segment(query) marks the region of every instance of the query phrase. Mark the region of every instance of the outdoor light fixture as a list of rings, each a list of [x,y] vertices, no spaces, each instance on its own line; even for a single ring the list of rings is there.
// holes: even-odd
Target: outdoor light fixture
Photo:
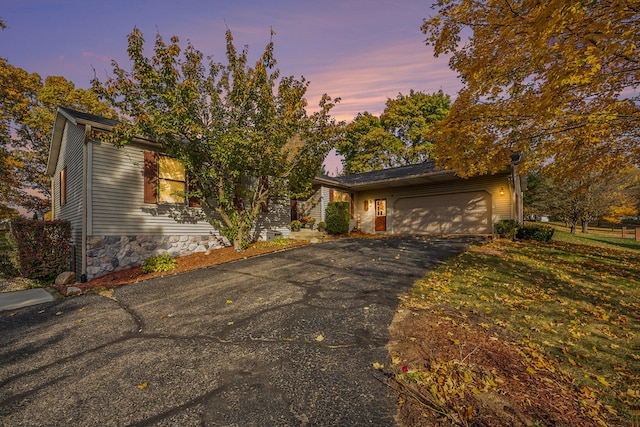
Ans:
[[[505,188],[501,187],[500,194],[502,197],[504,194],[504,189]]]

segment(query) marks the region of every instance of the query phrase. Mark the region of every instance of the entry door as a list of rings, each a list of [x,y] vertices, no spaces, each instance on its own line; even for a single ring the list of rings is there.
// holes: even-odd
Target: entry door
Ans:
[[[375,231],[386,231],[386,224],[387,208],[386,199],[375,199]]]

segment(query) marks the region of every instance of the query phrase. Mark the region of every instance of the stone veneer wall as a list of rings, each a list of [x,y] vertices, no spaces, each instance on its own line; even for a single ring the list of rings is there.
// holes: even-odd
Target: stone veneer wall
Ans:
[[[90,280],[110,273],[132,267],[141,265],[145,259],[153,255],[168,254],[172,257],[184,256],[194,253],[217,249],[228,246],[228,242],[223,238],[217,235],[198,235],[194,236],[184,235],[142,235],[140,236],[89,236],[87,243],[87,266],[86,279]]]

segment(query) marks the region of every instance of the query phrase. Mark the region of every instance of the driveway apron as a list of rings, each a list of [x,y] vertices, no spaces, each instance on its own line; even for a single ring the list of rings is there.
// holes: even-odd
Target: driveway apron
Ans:
[[[394,391],[386,385],[385,373],[371,368],[374,362],[388,365],[388,328],[398,307],[398,297],[409,289],[415,280],[443,261],[465,250],[474,238],[435,239],[394,237],[379,239],[353,239],[337,240],[120,287],[100,295],[93,293],[0,314],[0,425],[37,426],[99,425],[104,426],[393,426],[397,410]]]

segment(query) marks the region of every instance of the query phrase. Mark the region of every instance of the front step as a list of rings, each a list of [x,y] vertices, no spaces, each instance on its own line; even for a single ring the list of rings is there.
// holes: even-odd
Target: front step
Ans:
[[[314,230],[306,229],[302,229],[299,231],[293,231],[289,234],[289,238],[293,240],[310,240],[315,238],[321,241],[327,236],[327,232],[321,232],[315,229]]]

